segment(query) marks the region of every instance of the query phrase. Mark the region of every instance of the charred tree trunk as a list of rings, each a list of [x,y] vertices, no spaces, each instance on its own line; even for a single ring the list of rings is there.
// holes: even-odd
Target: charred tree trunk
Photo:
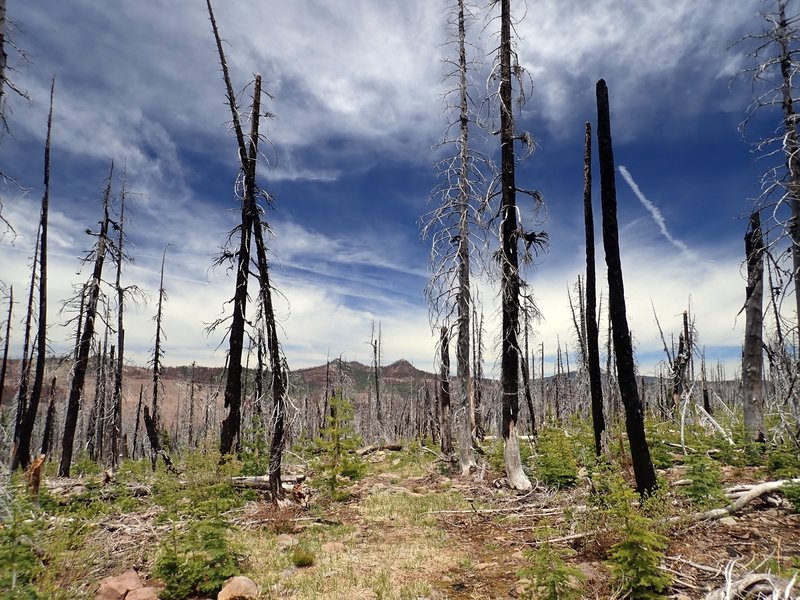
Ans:
[[[30,281],[27,308],[24,329],[22,355],[20,366],[20,381],[17,396],[17,408],[14,432],[14,440],[11,459],[12,470],[19,466],[18,455],[18,450],[22,429],[22,422],[25,416],[27,406],[33,350],[31,346],[31,336],[33,317],[38,255],[41,231],[37,229],[37,235],[34,250],[34,255]]]
[[[56,386],[57,378],[53,375],[50,386],[49,403],[46,415],[41,448],[41,454],[49,455],[53,445],[55,421],[55,408]]]
[[[745,247],[747,267],[747,282],[744,308],[746,318],[743,354],[742,386],[745,428],[751,441],[766,441],[766,434],[764,420],[764,402],[762,385],[763,373],[762,345],[763,337],[763,266],[765,249],[763,241],[759,212],[755,211],[750,215],[749,225],[745,238]]]
[[[123,185],[120,195],[120,216],[118,226],[118,235],[116,251],[117,267],[115,281],[115,287],[117,294],[117,340],[118,352],[116,362],[114,366],[114,383],[112,421],[110,445],[111,459],[111,465],[114,469],[118,465],[120,457],[120,438],[122,434],[122,394],[125,334],[124,325],[124,295],[125,291],[121,284],[121,276],[124,259],[124,219],[126,195],[125,180],[123,176]]]
[[[483,347],[482,342],[483,320],[483,314],[481,314],[481,318],[479,322],[477,316],[477,312],[473,307],[473,344],[472,348],[474,365],[473,370],[474,375],[473,379],[474,403],[474,428],[476,439],[483,441],[485,434],[485,430],[482,415],[483,379],[482,355]]]
[[[501,0],[500,72],[501,150],[501,189],[502,193],[501,214],[501,249],[502,346],[501,369],[502,404],[502,435],[505,447],[504,455],[507,478],[510,486],[518,490],[530,490],[532,485],[522,469],[516,430],[519,414],[519,347],[518,343],[520,300],[520,283],[518,245],[518,226],[516,200],[515,165],[515,154],[514,143],[516,138],[512,108],[511,0]]]
[[[451,422],[451,407],[450,384],[449,380],[450,374],[449,339],[447,327],[441,327],[440,334],[440,373],[438,391],[438,395],[440,408],[441,422],[440,426],[441,432],[441,447],[442,453],[449,456],[453,453]]]
[[[470,174],[469,161],[469,118],[467,84],[466,30],[464,0],[458,0],[458,37],[459,59],[458,65],[459,77],[459,164],[458,187],[459,216],[457,257],[458,269],[458,288],[456,296],[458,326],[456,346],[456,367],[459,383],[460,407],[463,412],[461,425],[459,429],[459,460],[461,472],[465,474],[476,465],[472,449],[472,433],[475,427],[473,385],[470,370],[469,350],[470,342],[470,266],[469,243],[470,236],[469,223]]]
[[[657,482],[645,434],[643,415],[636,382],[632,345],[627,321],[623,279],[619,247],[615,174],[608,95],[608,91],[605,81],[601,79],[597,82],[598,141],[601,187],[603,238],[608,274],[609,296],[609,312],[612,323],[612,332],[620,393],[625,412],[626,428],[630,445],[637,490],[642,496],[655,490]]]
[[[109,213],[108,209],[113,171],[113,161],[111,171],[104,193],[103,204],[103,217],[95,251],[95,260],[93,274],[88,287],[88,297],[85,308],[85,320],[80,338],[80,343],[68,400],[62,444],[62,454],[59,469],[59,477],[69,477],[73,453],[74,440],[80,404],[92,341],[94,335],[96,315],[108,238]]]
[[[165,296],[164,281],[164,273],[166,246],[162,255],[160,275],[159,297],[156,318],[156,329],[153,354],[152,393],[151,418],[145,410],[145,425],[151,448],[151,459],[154,471],[157,458],[162,449],[160,438],[161,422],[161,413],[158,400],[160,386],[161,360],[163,353],[161,346],[163,306]],[[152,433],[147,423],[149,417],[152,422]]]
[[[11,326],[13,310],[13,286],[11,286],[9,292],[9,305],[5,330],[5,335],[3,356],[2,363],[0,367],[0,405],[1,407],[4,393],[10,344]]]
[[[44,155],[44,191],[41,204],[39,254],[39,287],[37,333],[36,346],[37,350],[36,365],[30,399],[21,422],[21,428],[15,463],[25,469],[30,465],[31,440],[43,389],[47,344],[47,247],[50,179],[50,154],[53,108],[54,86],[55,78],[51,82],[50,103],[47,125],[47,134]]]
[[[241,425],[242,360],[244,339],[251,242],[255,212],[255,198],[248,195],[248,181],[242,200],[239,250],[237,256],[236,285],[234,294],[233,313],[229,334],[228,369],[224,398],[224,407],[229,411],[222,424],[220,442],[220,451],[223,456],[234,451],[234,443],[238,436]],[[219,56],[235,133],[240,162],[247,180],[249,172],[247,167],[248,159],[244,136],[239,117],[237,105],[219,33],[210,0],[206,2]],[[253,117],[255,121],[259,121],[260,115],[256,113]]]
[[[141,419],[143,399],[144,385],[141,385],[137,407],[135,425],[133,437],[132,450],[132,458],[135,459],[137,458],[137,445]]]
[[[588,368],[590,388],[592,417],[596,455],[600,457],[603,447],[603,434],[605,430],[605,420],[603,410],[603,399],[599,347],[599,329],[597,319],[596,296],[595,247],[593,212],[591,188],[592,184],[591,163],[591,125],[587,122],[585,126],[584,177],[584,208],[586,251],[586,276],[585,295],[586,301],[585,320]]]
[[[195,390],[195,374],[196,362],[193,361],[191,368],[190,382],[189,405],[188,430],[188,438],[187,443],[189,448],[194,447],[194,426]],[[260,390],[257,390],[258,396],[260,398]]]

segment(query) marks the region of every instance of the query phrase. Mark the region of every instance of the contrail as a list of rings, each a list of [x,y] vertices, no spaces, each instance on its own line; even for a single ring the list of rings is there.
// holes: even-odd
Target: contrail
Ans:
[[[661,233],[669,242],[689,257],[693,257],[694,254],[685,243],[677,239],[668,231],[665,220],[659,208],[646,197],[641,191],[625,166],[621,165],[618,167],[621,174],[633,192],[646,209],[647,209],[658,226]]]

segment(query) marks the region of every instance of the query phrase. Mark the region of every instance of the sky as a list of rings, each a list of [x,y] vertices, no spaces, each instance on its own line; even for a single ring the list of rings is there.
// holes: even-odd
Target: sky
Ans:
[[[532,86],[516,126],[533,134],[537,150],[518,167],[518,186],[541,191],[547,208],[538,228],[549,232],[550,245],[526,274],[541,314],[530,345],[544,348],[547,375],[559,340],[575,362],[575,339],[566,292],[585,269],[582,196],[584,121],[596,122],[595,82],[604,77],[610,90],[622,259],[629,318],[640,372],[652,375],[665,358],[653,315],[655,310],[668,339],[680,330],[682,312],[690,307],[708,363],[721,362],[728,377],[737,373],[744,322],[743,234],[764,166],[751,144],[778,122],[774,115],[753,123],[744,140],[738,128],[754,93],[748,82],[732,76],[748,64],[744,47],[731,45],[744,34],[762,30],[761,1],[661,0],[544,0],[513,4],[519,61],[531,75]],[[23,307],[42,191],[42,166],[50,81],[56,77],[52,142],[50,237],[50,344],[56,352],[69,347],[71,334],[57,305],[90,273],[78,260],[94,241],[85,232],[98,226],[102,190],[113,159],[115,192],[123,166],[127,174],[129,252],[136,262],[124,271],[124,281],[149,292],[149,302],[130,307],[126,322],[126,350],[132,364],[146,365],[152,344],[160,259],[166,247],[164,328],[166,364],[223,365],[227,346],[223,331],[207,333],[205,326],[227,313],[234,282],[229,271],[211,266],[238,214],[234,192],[237,158],[219,63],[204,2],[200,0],[8,1],[8,16],[17,24],[12,41],[28,55],[25,63],[12,53],[13,80],[31,99],[10,98],[9,133],[0,140],[0,169],[26,188],[2,187],[3,215],[15,228],[0,239],[0,280],[15,289],[12,354],[20,355]],[[429,241],[421,240],[419,218],[429,210],[446,123],[444,95],[448,2],[435,0],[260,1],[217,2],[215,10],[235,88],[246,106],[254,73],[262,73],[271,119],[266,130],[272,144],[259,171],[261,185],[275,197],[268,213],[283,346],[291,369],[312,366],[336,356],[369,363],[371,324],[381,324],[384,364],[403,358],[424,369],[433,369],[436,338],[422,292],[430,276]],[[474,94],[484,92],[497,41],[492,13],[481,13],[471,28]],[[496,374],[499,317],[497,290],[485,276],[476,278],[486,317],[487,368]],[[600,295],[606,278],[600,228],[599,176],[595,160],[594,198]],[[481,141],[490,152],[496,138]]]

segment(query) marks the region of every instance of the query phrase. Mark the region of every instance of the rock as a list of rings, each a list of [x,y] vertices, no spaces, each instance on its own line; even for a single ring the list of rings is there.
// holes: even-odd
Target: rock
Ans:
[[[143,587],[131,591],[125,596],[125,600],[159,600],[158,595],[158,589],[153,587]]]
[[[719,519],[719,523],[726,526],[733,526],[737,524],[736,518],[729,516],[725,517],[723,517]]]
[[[601,573],[592,563],[585,562],[577,564],[577,567],[583,574],[586,578],[586,580],[591,582],[596,581],[602,577]]]
[[[95,596],[95,600],[124,600],[130,591],[139,589],[144,586],[135,570],[131,569],[120,575],[108,577],[102,580]]]
[[[217,596],[217,600],[257,600],[259,595],[259,590],[257,585],[250,578],[243,576],[236,576],[226,581],[222,589]]]
[[[298,540],[292,536],[287,534],[281,534],[277,536],[277,546],[279,550],[287,550],[292,548],[298,544]]]
[[[346,551],[346,547],[344,543],[340,542],[329,542],[321,546],[322,551],[328,554],[334,554],[344,552]]]
[[[526,558],[521,550],[516,550],[511,556],[512,559],[519,560],[523,560]]]

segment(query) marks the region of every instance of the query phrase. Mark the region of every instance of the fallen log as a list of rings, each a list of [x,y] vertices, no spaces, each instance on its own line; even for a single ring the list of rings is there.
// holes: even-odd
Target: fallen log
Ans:
[[[231,478],[232,486],[239,488],[244,488],[262,490],[270,490],[270,479],[268,475],[262,475],[260,476],[237,476]],[[306,474],[296,474],[284,473],[281,478],[281,482],[284,489],[291,490],[293,486],[305,480]]]
[[[372,453],[379,451],[402,451],[402,444],[396,444],[386,443],[384,444],[376,444],[367,446],[356,450],[355,454],[361,457],[365,456]]]
[[[734,581],[727,581],[725,585],[707,594],[704,600],[740,600],[762,598],[776,598],[781,599],[798,598],[792,592],[796,584],[797,574],[789,581],[772,574],[757,574],[753,573]]]
[[[800,478],[767,482],[746,487],[742,486],[735,488],[735,500],[725,507],[710,510],[690,515],[689,520],[694,521],[713,520],[732,515],[740,510],[748,504],[762,496],[778,490],[788,483],[796,484],[800,483]],[[673,520],[679,520],[678,517]]]

